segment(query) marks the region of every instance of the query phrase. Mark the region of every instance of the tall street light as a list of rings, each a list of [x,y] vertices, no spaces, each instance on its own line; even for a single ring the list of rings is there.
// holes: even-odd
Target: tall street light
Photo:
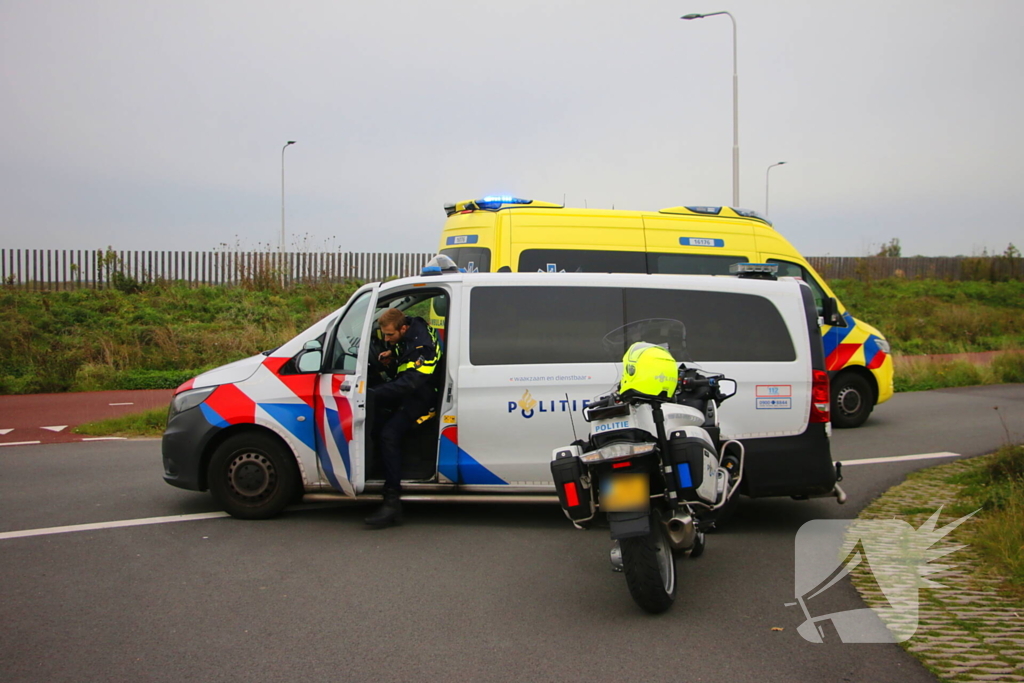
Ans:
[[[738,81],[737,58],[737,37],[736,22],[733,16],[727,11],[721,11],[705,14],[690,14],[682,16],[682,20],[691,20],[720,15],[727,15],[733,23],[733,155],[733,207],[740,207],[739,188],[739,152],[738,129]]]
[[[284,154],[286,149],[290,146],[296,143],[296,141],[289,141],[282,147],[281,164],[281,208],[282,218],[280,250],[283,254],[285,250],[285,179]]]
[[[769,200],[769,175],[770,171],[773,167],[783,165],[788,162],[781,161],[774,164],[768,166],[766,170],[766,186],[765,213],[765,217],[768,218]]]

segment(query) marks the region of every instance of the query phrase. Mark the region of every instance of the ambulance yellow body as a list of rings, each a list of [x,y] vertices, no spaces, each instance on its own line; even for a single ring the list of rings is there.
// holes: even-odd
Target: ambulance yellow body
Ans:
[[[680,206],[654,211],[633,211],[572,208],[545,202],[502,196],[460,202],[444,207],[448,216],[442,234],[439,250],[468,271],[559,272],[600,272],[728,275],[731,264],[745,262],[778,264],[778,275],[801,278],[811,286],[820,312],[822,301],[835,296],[827,284],[791,244],[773,228],[771,223],[754,212],[726,207]],[[831,381],[832,421],[837,427],[856,427],[864,423],[876,404],[889,400],[893,393],[893,367],[889,344],[877,329],[851,316],[839,302],[839,308],[847,327],[822,326],[824,351]]]

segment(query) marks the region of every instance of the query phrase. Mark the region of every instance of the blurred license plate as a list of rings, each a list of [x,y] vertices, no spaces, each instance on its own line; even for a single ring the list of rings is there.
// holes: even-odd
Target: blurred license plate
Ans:
[[[600,483],[600,495],[599,500],[601,509],[606,512],[645,511],[649,508],[650,499],[649,490],[649,482],[647,474],[624,473],[604,477]]]

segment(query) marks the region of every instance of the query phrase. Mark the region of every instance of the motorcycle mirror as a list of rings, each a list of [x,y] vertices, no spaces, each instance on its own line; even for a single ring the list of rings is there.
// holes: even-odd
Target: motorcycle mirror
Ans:
[[[721,379],[719,382],[719,391],[724,399],[734,396],[738,389],[736,381],[731,379]]]

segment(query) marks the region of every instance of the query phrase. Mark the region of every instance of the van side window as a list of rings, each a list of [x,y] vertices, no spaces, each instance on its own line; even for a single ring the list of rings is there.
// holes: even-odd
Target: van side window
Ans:
[[[823,309],[823,301],[825,297],[824,291],[814,277],[804,268],[797,264],[778,259],[768,259],[768,262],[778,264],[779,268],[778,275],[800,278],[810,286],[819,315]]]
[[[796,355],[790,333],[776,306],[768,299],[761,296],[728,292],[640,289],[625,289],[625,309],[628,322],[650,318],[670,318],[682,321],[685,326],[688,358],[676,359],[702,362],[721,361],[786,362],[796,360]]]
[[[730,275],[729,269],[732,264],[748,262],[749,258],[742,256],[727,256],[700,254],[650,253],[647,255],[648,261],[648,272],[654,274],[692,274],[715,275]]]
[[[647,273],[646,256],[644,252],[552,249],[529,249],[522,252],[519,259],[518,272],[603,272],[626,273]]]
[[[489,248],[484,247],[457,247],[443,249],[438,253],[450,257],[456,264],[460,268],[466,269],[469,272],[490,272],[490,263],[491,257]]]
[[[622,288],[570,287],[504,287],[473,287],[470,297],[470,361],[472,365],[507,365],[605,362],[609,360],[602,345],[604,335],[622,325]]]
[[[344,314],[334,331],[330,355],[330,361],[324,370],[337,374],[354,374],[357,366],[357,356],[361,341],[361,337],[370,301],[370,293],[366,292],[355,301]]]

